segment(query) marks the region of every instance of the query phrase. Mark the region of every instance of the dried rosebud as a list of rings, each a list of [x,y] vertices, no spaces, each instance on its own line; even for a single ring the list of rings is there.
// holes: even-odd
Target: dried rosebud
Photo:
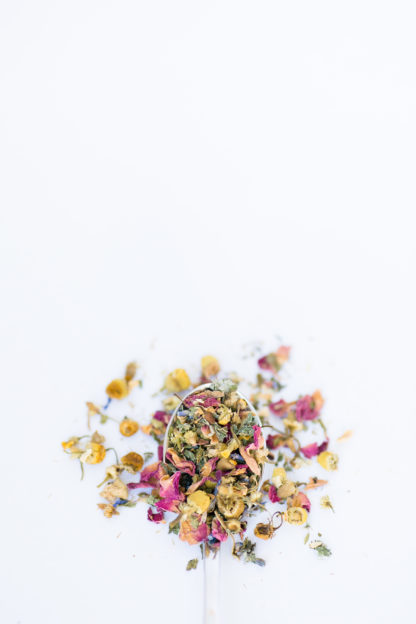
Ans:
[[[290,524],[299,525],[304,525],[307,520],[308,515],[306,511],[303,507],[290,507],[286,513],[287,520]]]
[[[139,424],[135,421],[126,417],[121,422],[119,426],[120,433],[124,436],[126,437],[130,437],[131,436],[137,432],[139,428]]]
[[[130,452],[121,458],[121,462],[127,471],[133,474],[138,472],[142,469],[144,461],[142,456],[135,452]]]
[[[184,369],[176,369],[165,378],[164,388],[168,391],[171,392],[179,392],[187,389],[191,384],[190,378]]]
[[[220,367],[218,360],[213,356],[204,356],[201,360],[201,366],[203,375],[205,378],[209,378],[213,376],[218,374]]]
[[[117,399],[120,400],[124,398],[128,395],[128,387],[127,383],[125,379],[116,379],[110,382],[106,388],[106,392],[109,397],[113,399]]]
[[[319,464],[325,469],[329,471],[337,470],[338,464],[338,456],[334,453],[328,451],[324,451],[318,455],[317,459]]]

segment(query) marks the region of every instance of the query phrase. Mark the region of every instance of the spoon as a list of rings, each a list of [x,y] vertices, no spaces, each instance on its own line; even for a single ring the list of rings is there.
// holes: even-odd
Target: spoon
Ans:
[[[219,547],[215,556],[208,557],[203,549],[204,571],[204,585],[203,620],[204,624],[219,624],[219,612],[218,610],[219,596],[220,558],[220,549]],[[212,387],[212,383],[207,383],[194,388],[183,397],[173,413],[165,433],[163,448],[163,461],[166,461],[166,453],[168,446],[169,432],[178,412],[187,398],[193,394]],[[240,392],[236,389],[236,393],[241,398],[245,400],[250,410],[254,415],[257,426],[263,426],[255,409],[250,401]],[[260,485],[261,477],[258,481],[258,488]]]

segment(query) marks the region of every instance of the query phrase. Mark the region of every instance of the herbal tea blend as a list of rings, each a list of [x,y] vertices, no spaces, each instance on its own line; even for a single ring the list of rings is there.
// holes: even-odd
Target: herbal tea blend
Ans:
[[[168,530],[190,545],[200,545],[205,554],[216,553],[222,543],[229,541],[234,557],[261,565],[266,562],[256,556],[255,543],[248,536],[248,519],[252,516],[267,513],[267,518],[254,527],[254,537],[265,540],[271,539],[284,523],[308,527],[308,514],[311,508],[308,491],[325,486],[327,481],[314,476],[302,481],[295,474],[302,469],[312,467],[314,459],[321,468],[329,472],[337,468],[338,456],[329,450],[329,439],[321,415],[324,402],[320,391],[288,401],[279,398],[284,388],[279,377],[280,370],[289,357],[290,348],[283,346],[258,360],[259,373],[251,384],[252,392],[249,401],[238,390],[240,380],[235,374],[230,378],[221,378],[219,363],[215,357],[207,356],[201,359],[201,377],[194,385],[184,369],[176,369],[166,377],[162,391],[161,409],[153,414],[149,424],[140,426],[138,422],[127,417],[118,422],[120,434],[127,437],[134,436],[139,430],[152,438],[157,445],[158,460],[149,464],[151,453],[130,452],[120,458],[115,450],[106,448],[104,436],[98,432],[79,437],[74,436],[62,444],[64,451],[80,461],[83,477],[85,465],[103,462],[111,451],[117,462],[106,467],[101,486],[99,507],[107,518],[117,515],[123,507],[133,507],[140,501],[147,503],[147,519],[155,523],[167,523]],[[112,400],[121,401],[142,383],[136,379],[137,365],[130,362],[123,378],[113,380],[106,388],[108,399],[103,408],[87,401],[89,427],[92,419],[98,416],[102,425],[115,419],[110,414]],[[321,556],[329,556],[332,551],[319,539],[311,540],[309,531],[303,540]],[[321,434],[317,441],[301,442],[311,429]],[[328,496],[321,496],[320,508],[335,511]],[[187,565],[188,570],[197,567],[198,558],[192,558]],[[352,432],[346,432],[339,440],[348,438]],[[266,468],[271,477],[264,479]]]

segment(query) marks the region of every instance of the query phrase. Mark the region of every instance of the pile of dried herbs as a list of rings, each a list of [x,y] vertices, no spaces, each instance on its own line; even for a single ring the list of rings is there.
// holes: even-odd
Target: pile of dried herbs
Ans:
[[[257,513],[267,512],[267,521],[259,522],[254,529],[255,538],[269,540],[284,523],[308,526],[308,516],[311,506],[308,491],[325,485],[327,481],[311,476],[307,481],[296,479],[296,471],[311,466],[315,458],[322,468],[329,471],[337,469],[338,456],[328,450],[329,440],[321,415],[324,402],[319,391],[288,401],[278,397],[284,389],[279,374],[290,353],[290,348],[281,345],[277,351],[261,357],[258,361],[259,370],[248,401],[238,390],[239,378],[234,374],[229,378],[221,379],[219,361],[213,356],[202,357],[200,378],[193,384],[185,370],[178,368],[166,377],[161,394],[161,409],[152,414],[150,423],[140,426],[136,420],[127,417],[118,422],[121,435],[129,437],[140,431],[153,438],[157,445],[158,461],[148,464],[152,453],[130,452],[119,459],[115,449],[106,448],[103,435],[97,432],[79,437],[74,436],[62,444],[64,451],[80,461],[83,477],[85,464],[102,463],[110,450],[115,454],[116,463],[106,467],[100,495],[103,500],[98,506],[107,518],[117,515],[122,507],[133,507],[140,501],[146,502],[148,520],[155,523],[168,523],[169,530],[190,545],[199,544],[206,554],[217,551],[223,542],[231,540],[233,556],[263,566],[265,561],[256,556],[255,543],[247,537],[247,519]],[[106,387],[107,401],[103,407],[87,401],[89,427],[92,418],[99,416],[101,424],[115,419],[109,414],[111,402],[124,400],[141,382],[136,379],[137,364],[129,363],[123,377],[114,380]],[[332,552],[320,539],[309,541],[309,532],[304,541],[320,555],[329,556]],[[321,440],[305,444],[300,441],[312,427],[321,431]],[[333,510],[329,496],[321,497],[321,507]],[[187,569],[195,569],[198,559],[190,559]],[[342,438],[350,437],[348,431]]]

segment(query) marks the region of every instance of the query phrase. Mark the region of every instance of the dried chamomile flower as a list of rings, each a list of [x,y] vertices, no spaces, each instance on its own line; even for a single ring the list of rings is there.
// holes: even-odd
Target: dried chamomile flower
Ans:
[[[294,482],[288,479],[285,469],[281,467],[278,467],[273,470],[272,478],[271,481],[277,490],[277,494],[280,499],[285,499],[291,496],[295,493],[296,489]]]
[[[286,513],[287,521],[291,524],[298,525],[302,525],[306,523],[308,516],[307,511],[302,507],[289,507]]]
[[[220,367],[218,360],[213,356],[204,356],[201,360],[201,366],[203,375],[205,378],[209,378],[213,376],[218,374]]]
[[[115,480],[104,488],[100,494],[100,496],[104,498],[111,503],[114,503],[118,499],[122,499],[127,500],[129,491],[127,486],[121,479],[117,478]]]
[[[226,526],[228,530],[232,533],[240,533],[242,529],[242,525],[240,521],[236,519],[231,519],[226,522]]]
[[[322,497],[321,496],[320,503],[321,507],[325,509],[331,509],[334,513],[334,509],[331,501],[329,496],[327,495]]]
[[[87,444],[85,450],[80,457],[80,461],[84,463],[93,464],[101,463],[104,459],[106,454],[106,450],[102,444],[92,442]]]
[[[324,451],[318,455],[317,459],[319,464],[325,469],[329,471],[333,471],[337,469],[338,465],[338,456],[334,453],[328,451]]]
[[[180,392],[187,389],[191,384],[190,378],[184,369],[176,369],[165,378],[164,388],[169,392]]]
[[[255,536],[261,539],[266,540],[270,539],[273,537],[275,530],[271,523],[270,522],[268,523],[258,523],[255,528],[254,531]]]
[[[197,490],[191,494],[187,497],[187,503],[191,505],[198,512],[196,513],[202,514],[206,512],[211,502],[211,498],[205,492],[201,490]]]
[[[129,392],[127,383],[125,379],[116,379],[110,382],[106,388],[106,393],[110,398],[115,399],[121,400],[127,396]]]
[[[277,490],[277,494],[280,499],[286,499],[291,496],[296,492],[296,487],[293,481],[289,480],[286,480]]]
[[[285,469],[281,467],[276,467],[273,471],[272,478],[271,480],[273,484],[276,488],[279,488],[283,483],[287,481],[287,475]]]
[[[229,423],[233,415],[233,413],[231,409],[226,407],[227,406],[222,406],[217,410],[218,420],[218,424],[223,425],[225,425]]]
[[[143,457],[139,454],[135,452],[130,452],[121,458],[121,462],[124,468],[129,472],[133,474],[137,473],[142,469],[144,462]]]
[[[168,522],[169,531],[191,545],[199,544],[202,552],[216,554],[223,541],[232,540],[234,557],[263,566],[265,561],[256,557],[255,544],[246,538],[247,519],[262,510],[268,513],[269,504],[277,511],[270,513],[270,522],[258,522],[253,532],[257,538],[269,541],[284,521],[294,525],[306,525],[311,504],[306,491],[326,484],[315,476],[308,480],[296,472],[310,466],[312,458],[317,457],[319,464],[327,470],[336,470],[338,456],[328,451],[329,438],[320,414],[324,403],[321,393],[299,395],[296,400],[283,400],[279,394],[284,387],[278,378],[278,372],[289,356],[289,347],[281,347],[258,361],[261,370],[256,383],[249,383],[254,392],[252,401],[258,414],[238,391],[239,376],[216,380],[198,387],[183,400],[177,395],[191,387],[191,380],[184,369],[176,369],[167,376],[163,388],[167,393],[160,407],[153,413],[149,424],[141,428],[157,443],[158,460],[149,465],[138,452],[129,452],[106,469],[101,495],[106,501],[97,505],[108,518],[118,514],[118,506],[134,506],[140,499],[148,503],[147,518],[157,524]],[[82,474],[86,463],[100,463],[110,449],[104,448],[104,438],[97,431],[82,443],[80,437],[73,437],[62,443],[65,452],[81,460]],[[105,390],[111,399],[124,399],[139,382],[135,379],[138,365],[132,362],[127,365],[123,379],[114,379]],[[220,364],[213,355],[201,358],[202,383],[219,374]],[[87,402],[88,416],[99,415],[102,423],[112,418],[109,399],[105,408]],[[139,431],[139,423],[126,416],[119,424],[120,434],[128,437]],[[298,432],[308,431],[315,435],[317,426],[321,427],[325,439],[302,445]],[[321,541],[309,542],[309,531],[305,541],[323,557],[332,553]],[[266,462],[274,465],[270,481],[261,482]],[[124,483],[119,476],[124,470],[137,476],[130,483]],[[326,496],[321,498],[321,507],[333,509],[330,499]],[[187,570],[195,568],[199,560],[190,559]],[[129,492],[137,489],[141,492],[130,500]],[[163,442],[169,425],[169,432],[166,447]],[[173,512],[175,516],[172,521],[164,516]],[[278,517],[278,527],[273,521]],[[267,441],[263,436],[267,430]]]
[[[124,436],[126,437],[130,437],[131,436],[137,432],[139,428],[139,424],[135,421],[129,418],[125,417],[121,422],[119,426],[120,433]]]
[[[217,500],[217,507],[224,517],[228,519],[233,518],[238,518],[244,513],[245,507],[244,501],[240,498],[236,496],[231,497],[218,495]]]
[[[305,428],[304,427],[303,423],[296,420],[295,416],[293,412],[291,412],[287,418],[283,419],[283,424],[291,433],[301,431]]]
[[[169,413],[174,411],[178,406],[181,402],[180,398],[176,396],[173,395],[164,399],[162,402],[163,404],[164,410]]]

